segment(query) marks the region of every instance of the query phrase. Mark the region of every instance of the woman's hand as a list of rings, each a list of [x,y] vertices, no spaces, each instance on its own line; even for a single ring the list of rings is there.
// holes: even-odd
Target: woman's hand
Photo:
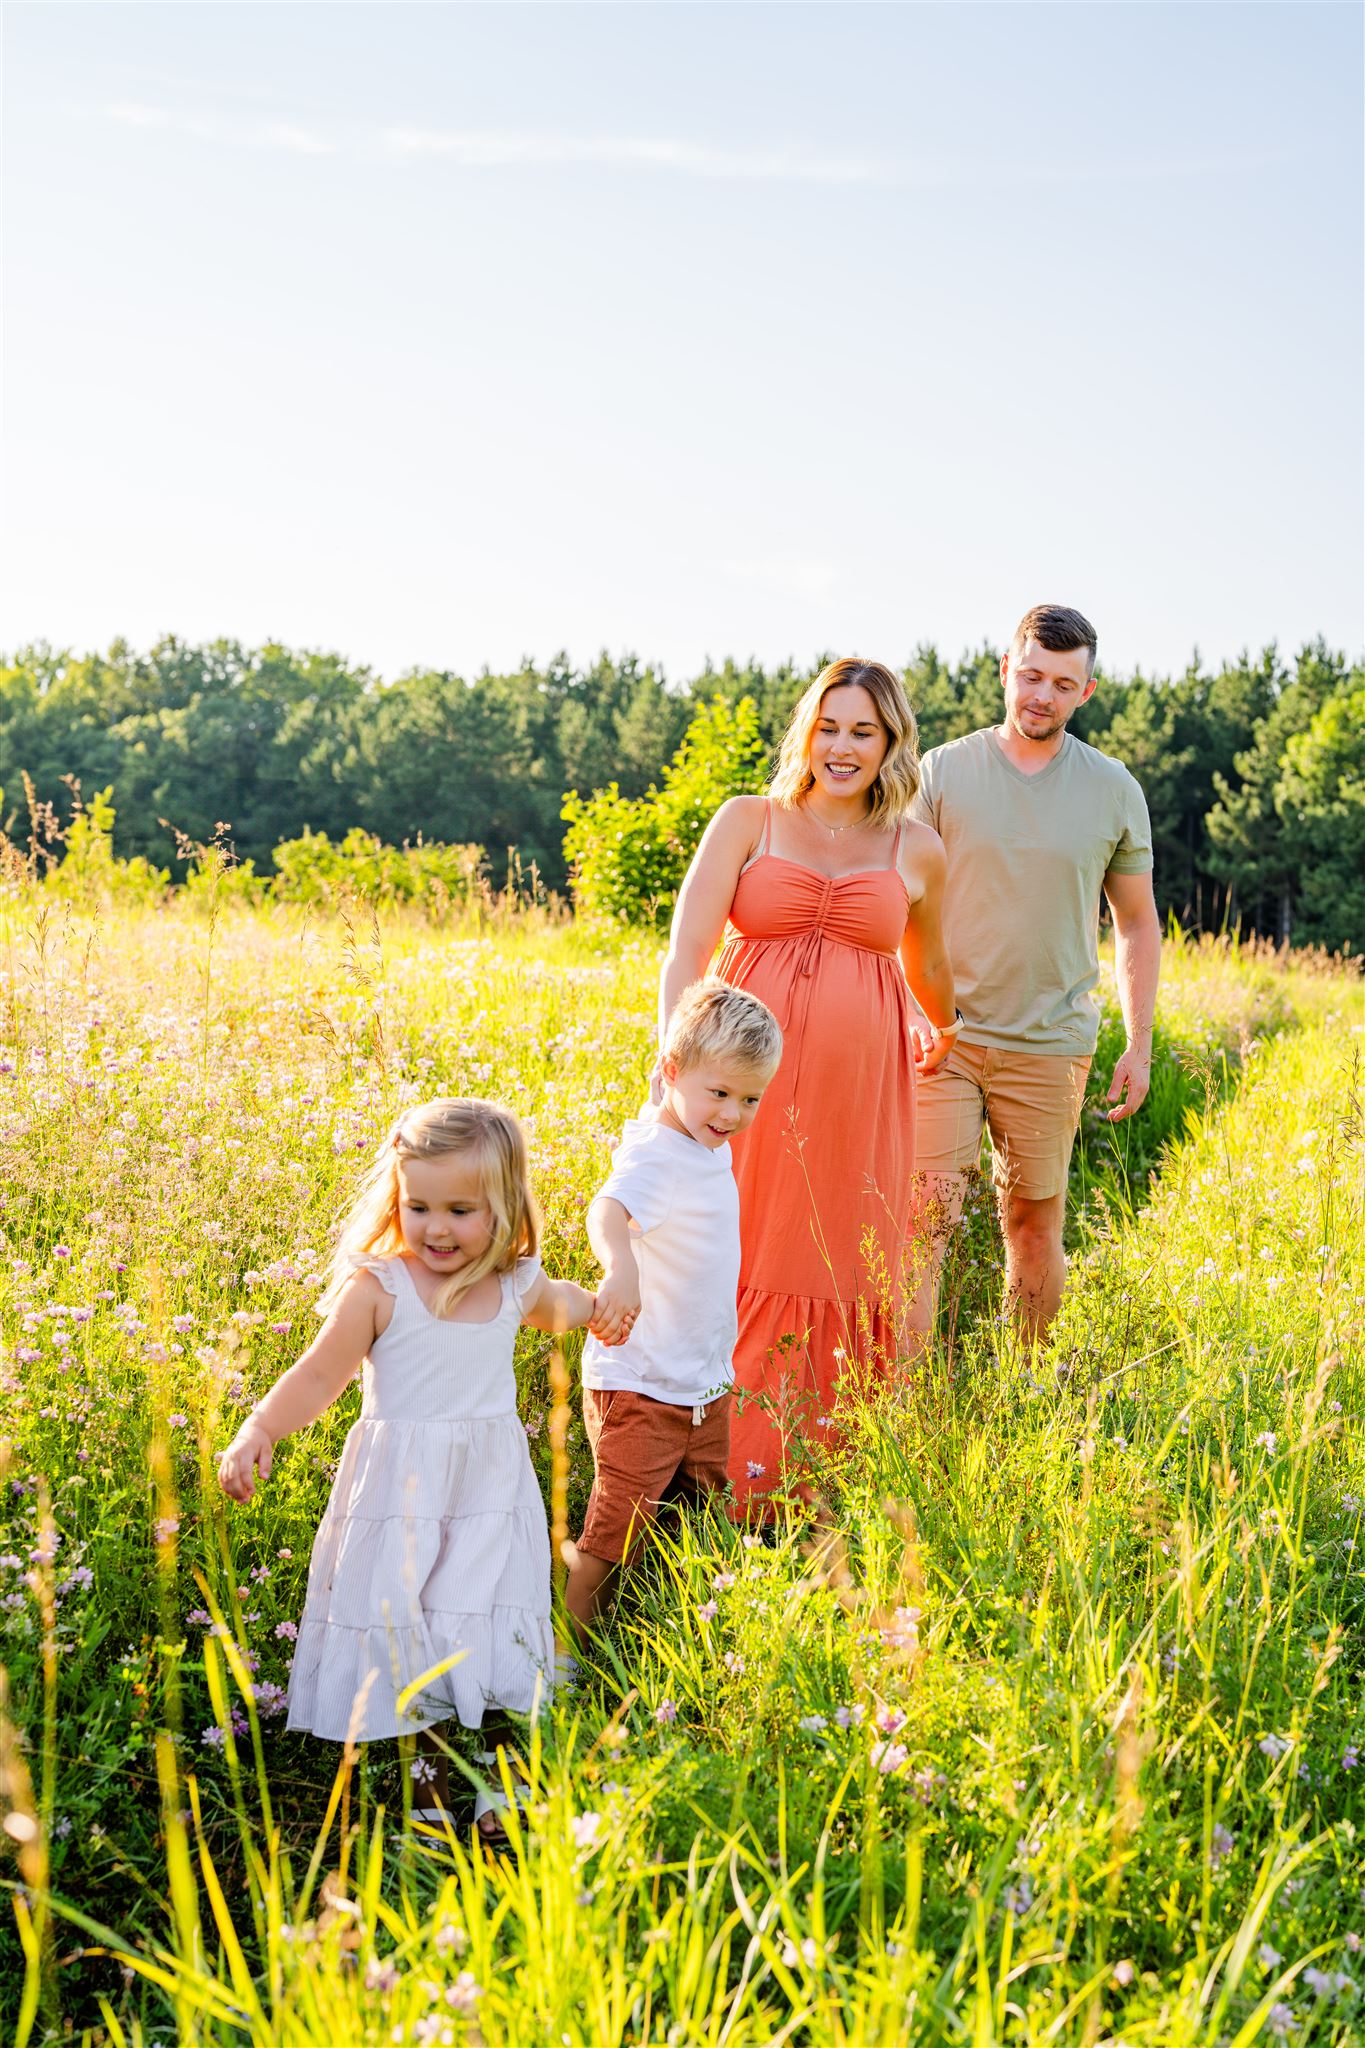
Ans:
[[[911,1034],[913,1063],[918,1077],[922,1079],[935,1072],[947,1059],[955,1042],[955,1035],[936,1037],[929,1026],[913,1026]]]
[[[274,1443],[265,1427],[254,1418],[248,1418],[222,1456],[218,1468],[219,1485],[232,1498],[245,1503],[254,1493],[257,1474],[262,1480],[268,1477],[272,1468]]]

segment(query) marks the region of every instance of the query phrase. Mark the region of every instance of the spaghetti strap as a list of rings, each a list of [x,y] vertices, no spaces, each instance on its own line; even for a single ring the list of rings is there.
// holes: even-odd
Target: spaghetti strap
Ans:
[[[903,825],[903,821],[898,821],[894,835],[890,858],[888,865],[888,870],[895,870],[897,866],[900,842]]]

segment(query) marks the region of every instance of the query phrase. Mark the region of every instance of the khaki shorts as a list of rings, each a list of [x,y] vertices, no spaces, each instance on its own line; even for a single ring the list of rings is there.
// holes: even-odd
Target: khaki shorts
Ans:
[[[999,1187],[1038,1201],[1064,1192],[1090,1061],[1088,1056],[1044,1055],[1005,1051],[959,1041],[938,1071],[919,1082],[916,1097],[916,1168],[927,1173],[964,1172],[978,1163],[984,1123],[990,1130],[994,1179]]]
[[[578,1548],[602,1561],[619,1562],[628,1557],[665,1503],[722,1492],[727,1482],[732,1396],[727,1392],[698,1409],[656,1401],[630,1390],[583,1389],[584,1421],[595,1461],[595,1475]]]

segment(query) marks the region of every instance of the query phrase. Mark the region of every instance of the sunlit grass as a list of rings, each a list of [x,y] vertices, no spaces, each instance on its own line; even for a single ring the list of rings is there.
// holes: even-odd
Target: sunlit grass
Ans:
[[[953,1348],[819,1444],[807,1492],[765,1540],[714,1515],[676,1529],[636,1575],[586,1676],[520,1744],[533,1787],[517,1855],[500,1864],[405,1834],[394,1745],[352,1758],[279,1732],[278,1711],[310,1543],[355,1397],[290,1446],[254,1506],[227,1514],[211,1482],[211,1452],[303,1341],[332,1222],[376,1134],[400,1102],[443,1090],[496,1095],[530,1120],[550,1270],[590,1278],[581,1216],[649,1066],[655,946],[540,918],[467,929],[176,909],[93,922],[14,901],[0,930],[0,1304],[6,1473],[0,1511],[0,1636],[16,1742],[0,1749],[0,1788],[24,1850],[0,1999],[37,2041],[71,2019],[116,2041],[968,2042],[1187,2043],[1356,2038],[1360,1796],[1360,1360],[1365,1307],[1359,982],[1223,947],[1169,947],[1161,1021],[1162,1088],[1146,1138],[1090,1124],[1075,1186],[1078,1263],[1050,1354],[1017,1355],[997,1323],[981,1217],[964,1237]],[[522,1415],[548,1488],[547,1340],[522,1336]],[[571,1524],[587,1485],[579,1427],[569,1441]],[[1157,1135],[1182,1142],[1144,1209]]]

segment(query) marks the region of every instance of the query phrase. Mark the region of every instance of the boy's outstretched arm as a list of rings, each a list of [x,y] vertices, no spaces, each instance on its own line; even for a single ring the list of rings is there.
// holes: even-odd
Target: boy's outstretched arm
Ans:
[[[349,1284],[312,1345],[253,1408],[219,1461],[218,1476],[222,1489],[239,1502],[252,1498],[258,1473],[262,1480],[270,1475],[275,1443],[316,1419],[336,1400],[363,1360],[376,1336],[375,1310],[382,1288],[373,1275],[360,1271]]]
[[[590,1206],[587,1222],[589,1240],[603,1270],[603,1280],[597,1293],[592,1329],[602,1342],[610,1344],[625,1341],[640,1311],[639,1270],[630,1237],[630,1216],[623,1204],[612,1196],[598,1196]]]

